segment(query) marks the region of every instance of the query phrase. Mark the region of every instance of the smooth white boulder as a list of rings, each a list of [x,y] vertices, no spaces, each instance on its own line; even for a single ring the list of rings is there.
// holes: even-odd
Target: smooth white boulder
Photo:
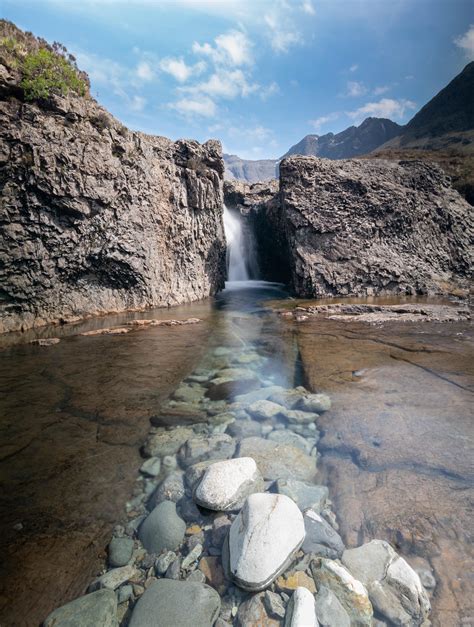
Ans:
[[[284,627],[319,627],[316,612],[315,600],[313,595],[306,587],[297,587],[294,592],[289,602],[285,617]]]
[[[301,512],[295,503],[288,497],[284,495],[265,493],[256,493],[248,497],[241,511],[232,523],[229,534],[229,564],[231,574],[237,585],[247,590],[258,591],[267,587],[287,566],[305,538],[304,520]]]
[[[254,460],[248,456],[214,463],[207,467],[194,492],[194,499],[196,503],[208,509],[219,511],[226,511],[234,509],[240,509],[246,497],[255,492],[263,490],[263,479]]]

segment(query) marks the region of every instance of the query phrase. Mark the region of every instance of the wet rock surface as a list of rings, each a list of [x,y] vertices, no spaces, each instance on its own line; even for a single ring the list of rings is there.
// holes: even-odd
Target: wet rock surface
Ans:
[[[321,480],[326,479],[338,514],[339,532],[348,548],[379,538],[388,541],[414,568],[421,559],[421,569],[428,572],[432,592],[430,621],[437,627],[455,627],[470,619],[474,611],[471,599],[471,583],[466,574],[474,565],[472,546],[472,524],[468,503],[472,499],[473,457],[470,435],[471,431],[472,331],[463,323],[436,324],[430,323],[391,326],[388,322],[375,328],[367,325],[320,318],[298,325],[298,340],[306,376],[312,388],[327,390],[332,399],[331,412],[319,419],[318,425],[324,434],[319,443]],[[381,304],[394,304],[389,299]]]
[[[0,234],[1,280],[4,297],[0,311],[0,332],[112,312],[173,305],[206,297],[223,287],[225,267],[225,243],[222,223],[223,183],[224,167],[220,144],[212,140],[202,145],[195,141],[181,140],[176,142],[128,130],[93,99],[75,96],[51,98],[48,106],[18,100],[18,88],[8,70],[2,64],[0,114],[0,162],[4,211]]]

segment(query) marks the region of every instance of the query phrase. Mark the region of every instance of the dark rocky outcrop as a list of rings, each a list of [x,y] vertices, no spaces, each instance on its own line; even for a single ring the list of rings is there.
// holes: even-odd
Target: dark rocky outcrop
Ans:
[[[263,278],[274,279],[271,270],[277,268],[280,277],[286,277],[295,294],[302,297],[328,297],[349,295],[412,294],[455,292],[466,289],[470,266],[469,243],[473,233],[473,224],[470,207],[450,185],[450,180],[439,167],[416,161],[390,162],[386,161],[352,160],[336,162],[309,157],[292,157],[282,161],[280,168],[280,191],[272,187],[226,183],[226,202],[232,203],[254,224],[260,258],[267,261],[261,264]]]
[[[54,95],[43,101],[25,102],[18,77],[13,70],[0,62],[0,190],[2,201],[0,228],[0,331],[8,331],[114,311],[172,305],[206,297],[223,287],[225,268],[225,241],[222,223],[222,191],[224,167],[219,142],[172,141],[127,130],[91,98],[72,94],[66,96]]]

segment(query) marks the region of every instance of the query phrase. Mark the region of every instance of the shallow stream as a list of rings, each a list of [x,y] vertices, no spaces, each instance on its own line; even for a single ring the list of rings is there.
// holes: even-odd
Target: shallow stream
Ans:
[[[167,425],[193,422],[183,403],[194,405],[196,423],[201,420],[202,391],[189,374],[235,367],[253,372],[260,383],[246,382],[241,389],[229,387],[229,396],[250,391],[257,386],[305,387],[330,394],[333,408],[319,419],[320,438],[317,482],[327,484],[344,541],[353,547],[373,538],[389,539],[414,567],[430,571],[437,581],[432,600],[434,625],[469,625],[472,618],[472,505],[472,341],[468,323],[439,324],[415,323],[376,325],[317,319],[298,323],[279,316],[266,303],[288,298],[280,285],[260,282],[232,283],[216,299],[166,310],[112,316],[0,338],[1,423],[0,494],[1,517],[2,587],[0,591],[0,625],[36,625],[54,608],[82,593],[103,564],[113,525],[126,520],[125,503],[132,514],[136,496],[143,490],[144,480],[137,474],[142,461],[139,451],[152,422]],[[120,325],[137,318],[180,319],[198,317],[200,324],[138,328],[124,335],[81,336],[84,331]],[[196,390],[196,397],[175,401],[163,409],[168,397],[183,387]],[[27,343],[33,337],[61,337],[59,344],[43,347]],[[203,403],[214,412],[221,411],[228,401],[213,399]],[[318,434],[304,429],[300,434],[311,442]]]

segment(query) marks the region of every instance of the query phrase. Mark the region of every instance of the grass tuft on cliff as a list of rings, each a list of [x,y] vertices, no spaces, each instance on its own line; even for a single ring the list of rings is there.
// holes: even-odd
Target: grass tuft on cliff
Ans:
[[[75,59],[62,44],[55,42],[51,45],[43,39],[37,38],[31,33],[21,31],[13,23],[6,20],[0,20],[0,63],[5,66],[12,76],[15,83],[21,88],[25,100],[30,101],[47,100],[56,95],[65,96],[72,92],[80,96],[89,96],[89,80],[87,74],[79,70]]]

